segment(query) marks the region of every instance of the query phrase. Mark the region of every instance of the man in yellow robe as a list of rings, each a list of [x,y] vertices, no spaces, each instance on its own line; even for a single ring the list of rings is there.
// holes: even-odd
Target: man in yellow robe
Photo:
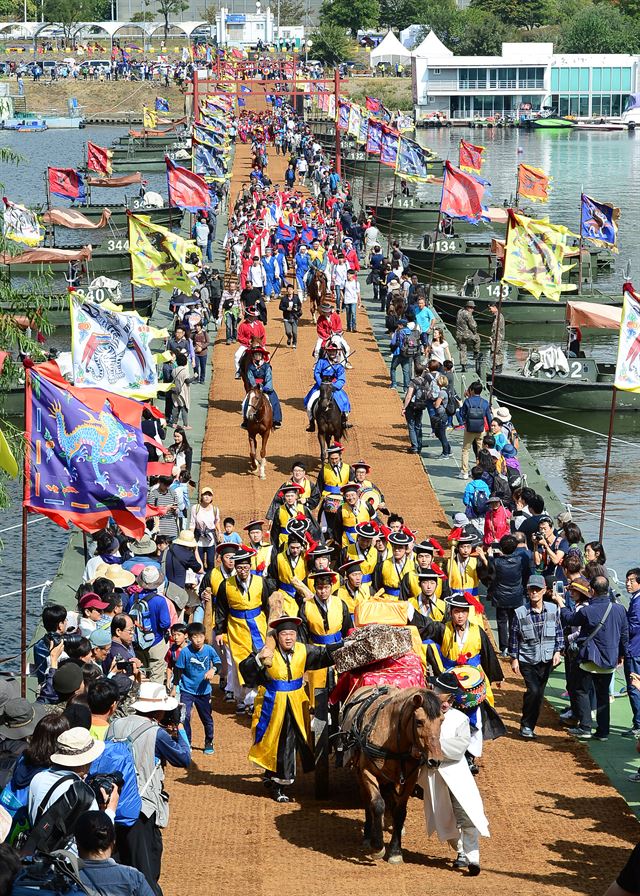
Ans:
[[[285,790],[294,783],[296,772],[296,756],[299,751],[303,771],[311,771],[315,764],[310,742],[309,702],[304,683],[304,673],[325,668],[333,664],[332,654],[339,644],[316,646],[298,641],[298,629],[303,620],[296,617],[281,617],[271,626],[275,637],[275,649],[268,645],[244,659],[240,665],[241,674],[248,685],[258,688],[252,720],[252,745],[249,752],[249,759],[265,770],[264,782],[276,802],[291,802]]]

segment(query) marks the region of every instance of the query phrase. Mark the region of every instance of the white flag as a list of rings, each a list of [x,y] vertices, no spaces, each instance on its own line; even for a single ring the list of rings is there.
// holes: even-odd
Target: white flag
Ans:
[[[38,245],[44,238],[44,232],[35,213],[23,206],[12,202],[4,196],[3,201],[5,206],[3,220],[3,234],[6,239],[32,246]]]
[[[640,393],[640,298],[630,285],[624,289],[623,305],[619,335],[619,340],[615,379],[614,386],[619,390]]]
[[[154,397],[167,386],[158,382],[156,359],[150,345],[152,339],[167,337],[167,331],[152,327],[136,313],[116,311],[110,304],[100,305],[79,299],[72,294],[69,298],[71,315],[73,372],[74,384],[81,387],[95,387],[129,397],[143,399]]]

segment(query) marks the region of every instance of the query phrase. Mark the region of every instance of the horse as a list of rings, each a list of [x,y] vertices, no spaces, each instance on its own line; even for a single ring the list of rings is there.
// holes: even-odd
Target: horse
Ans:
[[[333,388],[331,382],[323,382],[319,388],[319,394],[313,410],[313,416],[316,426],[318,440],[320,448],[321,462],[326,462],[328,458],[328,448],[332,441],[342,442],[346,434],[342,414],[333,395]]]
[[[259,385],[248,390],[246,401],[246,427],[248,431],[251,472],[258,472],[260,480],[266,478],[266,449],[273,423],[273,416],[270,402]],[[257,436],[261,436],[260,462],[257,461]]]
[[[392,816],[392,835],[385,859],[392,864],[402,863],[402,835],[407,809],[407,803],[415,788],[420,770],[424,764],[435,768],[444,757],[440,746],[440,733],[443,717],[440,702],[434,692],[422,688],[364,687],[359,689],[344,703],[340,729],[348,763],[355,769],[365,810],[363,846],[377,858],[384,858],[383,820],[386,809]]]
[[[252,388],[252,386],[248,379],[247,374],[248,368],[252,362],[252,353],[254,349],[263,347],[261,342],[257,337],[252,337],[251,343],[242,356],[239,363],[239,369],[245,390],[247,394]]]
[[[326,274],[320,269],[314,268],[307,282],[307,294],[310,299],[310,306],[313,322],[317,323],[317,311],[321,304],[326,300],[328,289],[328,282]]]

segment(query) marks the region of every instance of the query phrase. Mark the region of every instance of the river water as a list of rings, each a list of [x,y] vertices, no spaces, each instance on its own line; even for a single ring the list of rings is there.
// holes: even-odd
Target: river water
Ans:
[[[491,183],[492,202],[497,205],[514,193],[516,166],[519,160],[542,168],[554,177],[549,203],[539,208],[554,221],[578,230],[580,189],[600,200],[612,202],[622,209],[620,224],[620,254],[614,271],[600,275],[595,285],[603,291],[620,292],[623,267],[628,260],[640,284],[640,194],[637,187],[640,176],[640,136],[623,132],[604,134],[581,132],[521,132],[510,129],[460,130],[419,131],[419,142],[456,163],[459,137],[486,146],[485,176]],[[607,414],[583,414],[556,420],[520,413],[514,415],[516,425],[553,489],[576,508],[575,517],[588,541],[597,537],[608,424]],[[20,166],[0,165],[0,181],[8,198],[32,206],[45,204],[43,173],[47,165],[66,167],[82,165],[87,140],[106,146],[127,130],[123,128],[93,127],[82,130],[55,130],[33,134],[1,133],[0,143],[17,151],[25,160]],[[638,533],[635,528],[640,497],[640,422],[636,414],[618,414],[615,424],[616,441],[613,448],[608,502],[608,521],[604,538],[610,566],[622,577],[628,567],[639,563]],[[2,597],[20,588],[20,528],[7,529],[19,523],[19,490],[16,483],[14,507],[0,513],[0,537],[5,545],[1,555],[0,622],[1,655],[5,655],[16,647],[20,596]],[[54,575],[66,543],[66,533],[44,519],[29,525],[28,586],[36,586]],[[510,353],[558,336],[558,331],[519,329],[507,333]],[[586,340],[597,358],[615,358],[615,336],[603,332]],[[126,190],[94,191],[94,202],[123,202]],[[166,195],[166,180],[163,173],[148,173],[148,187]],[[39,613],[40,590],[29,591],[30,621],[35,622]],[[59,328],[54,335],[56,344],[68,344],[68,331]],[[569,422],[588,428],[590,433],[568,427]],[[136,187],[129,187],[128,195],[136,195]],[[433,198],[438,198],[437,188],[433,188]]]

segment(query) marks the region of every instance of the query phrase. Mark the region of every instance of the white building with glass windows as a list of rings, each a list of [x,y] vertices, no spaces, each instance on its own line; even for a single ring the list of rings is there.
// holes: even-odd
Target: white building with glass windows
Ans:
[[[431,32],[412,54],[414,101],[417,121],[439,112],[452,119],[469,119],[526,112],[550,108],[562,116],[570,115],[582,118],[601,116],[620,116],[630,95],[638,91],[640,84],[640,57],[623,54],[555,54],[551,43],[503,43],[501,56],[472,57],[456,56]]]

